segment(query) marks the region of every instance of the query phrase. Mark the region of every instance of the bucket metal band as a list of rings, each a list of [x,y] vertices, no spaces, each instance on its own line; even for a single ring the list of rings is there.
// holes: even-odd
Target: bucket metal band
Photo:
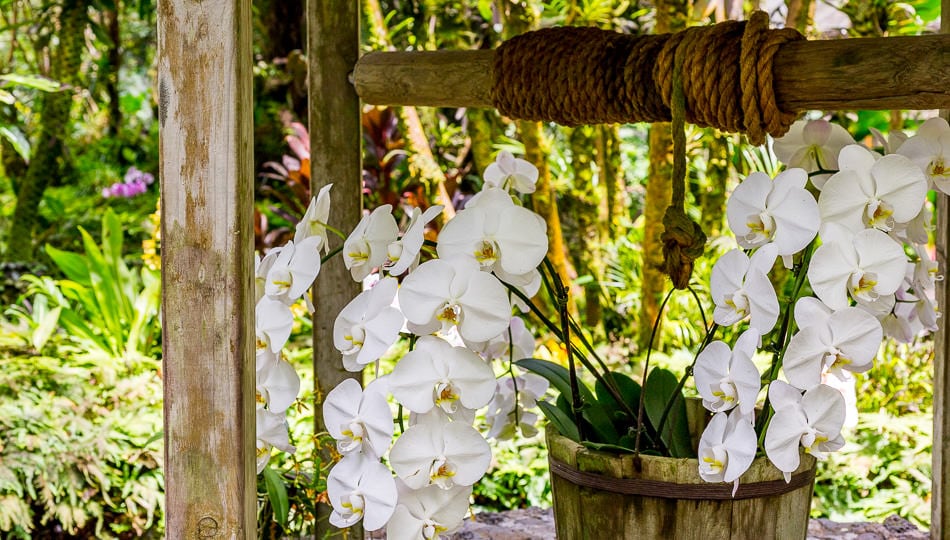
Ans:
[[[815,477],[814,467],[792,476],[790,481],[786,483],[783,479],[746,483],[740,484],[734,496],[732,493],[733,485],[725,483],[683,484],[656,480],[628,478],[616,478],[578,470],[557,459],[549,458],[549,464],[551,473],[576,485],[626,495],[636,495],[659,498],[705,500],[735,500],[775,496],[792,492],[807,486],[811,486]]]

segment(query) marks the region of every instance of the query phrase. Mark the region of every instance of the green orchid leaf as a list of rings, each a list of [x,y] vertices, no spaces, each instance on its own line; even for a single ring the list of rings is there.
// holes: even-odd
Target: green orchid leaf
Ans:
[[[607,410],[596,398],[587,386],[579,382],[579,391],[583,404],[582,416],[591,425],[593,433],[587,435],[597,435],[601,442],[615,442],[619,436]],[[547,379],[557,390],[563,396],[571,397],[570,375],[568,369],[551,361],[531,358],[527,358],[515,362],[519,367],[535,373]]]
[[[269,467],[263,470],[264,479],[268,497],[272,507],[274,520],[282,527],[286,527],[289,514],[289,502],[285,484],[278,473],[273,469]]]
[[[654,429],[658,426],[664,411],[671,400],[675,400],[666,419],[660,438],[670,451],[672,457],[695,457],[691,447],[685,401],[681,392],[677,392],[678,384],[678,379],[673,373],[666,369],[654,368],[647,377],[644,404],[647,415]]]
[[[539,401],[537,404],[547,420],[555,427],[560,434],[576,442],[580,442],[580,438],[578,429],[571,417],[559,408],[547,402]]]

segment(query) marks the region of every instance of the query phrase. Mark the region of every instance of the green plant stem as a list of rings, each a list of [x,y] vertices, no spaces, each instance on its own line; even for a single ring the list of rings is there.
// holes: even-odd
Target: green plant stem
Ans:
[[[345,241],[348,237],[343,232],[338,229],[327,224],[322,224],[325,228],[327,230],[331,232],[340,238],[340,239]]]
[[[671,398],[667,403],[662,414],[656,432],[661,433],[670,412],[677,399],[682,397],[682,391],[688,378],[693,375],[695,365],[699,355],[711,342],[720,325],[715,323],[707,331],[703,341],[696,353],[690,365],[686,369],[683,376],[680,379],[676,388]]]
[[[643,417],[645,402],[645,397],[647,390],[647,376],[649,368],[650,358],[653,348],[654,342],[665,307],[672,295],[675,289],[671,289],[664,298],[661,304],[656,317],[648,344],[647,352],[644,364],[642,380],[637,415],[637,430],[634,447],[635,455],[639,456],[641,434],[644,428]],[[662,432],[657,432],[657,443],[662,445]]]
[[[333,249],[321,258],[321,264],[324,264],[333,257],[342,252],[344,246],[340,245]]]
[[[817,239],[813,239],[805,249],[797,270],[796,280],[790,300],[786,305],[777,341],[779,347],[775,350],[772,363],[766,380],[770,382],[775,380],[782,365],[787,348],[790,341],[789,335],[794,331],[794,322],[793,318],[794,308],[807,276],[807,272]],[[762,413],[756,423],[756,430],[759,435],[759,447],[763,444],[765,429],[774,411],[772,410],[769,397],[767,392],[763,406]]]
[[[572,409],[580,440],[586,440],[585,429],[582,416],[584,403],[580,394],[573,352],[568,311],[568,293],[562,282],[554,276],[553,266],[546,257],[544,261],[547,269],[552,275],[556,290],[556,299],[561,325],[561,336],[565,346],[567,357],[572,398]]]
[[[565,343],[565,345],[573,348],[574,354],[576,354],[584,367],[591,372],[595,379],[604,384],[611,396],[620,404],[631,417],[635,416],[633,409],[624,401],[622,395],[611,385],[612,381],[610,381],[599,372],[573,343]],[[560,338],[560,330],[557,325],[552,322],[532,303],[530,299],[515,286],[501,280],[501,283],[526,304],[533,315],[550,331]]]

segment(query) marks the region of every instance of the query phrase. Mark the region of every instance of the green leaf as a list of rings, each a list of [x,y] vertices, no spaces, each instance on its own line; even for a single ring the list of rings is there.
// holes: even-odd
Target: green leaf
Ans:
[[[629,417],[601,380],[596,380],[594,389],[598,401],[606,410],[611,411],[614,422],[620,431],[624,431],[628,427],[634,427],[635,419]],[[625,374],[617,372],[607,372],[606,377],[611,379],[619,391],[625,403],[634,411],[638,408],[641,388],[638,383]]]
[[[0,136],[7,140],[18,154],[22,157],[24,161],[30,161],[31,149],[29,141],[23,133],[18,128],[11,126],[0,126]],[[3,92],[0,90],[0,101],[3,101],[2,96]]]
[[[263,474],[268,497],[272,507],[274,520],[282,527],[286,527],[289,511],[289,503],[285,484],[278,473],[273,469],[269,467],[264,469]]]
[[[86,259],[81,255],[60,250],[48,244],[45,249],[47,253],[59,269],[65,274],[67,278],[83,286],[90,286],[89,268]]]
[[[57,328],[61,312],[62,312],[62,306],[57,306],[45,314],[37,327],[33,332],[31,337],[32,345],[36,351],[40,351],[44,346]]]
[[[619,436],[604,406],[598,402],[594,395],[586,385],[578,381],[579,392],[583,405],[582,416],[591,426],[602,442],[616,442]],[[569,371],[565,367],[550,361],[531,358],[527,358],[514,362],[518,366],[535,373],[547,379],[557,390],[563,396],[570,400],[571,392]]]
[[[0,76],[0,82],[31,88],[42,91],[49,92],[58,91],[61,87],[60,82],[43,77],[28,75],[22,75],[9,73]]]
[[[677,392],[678,380],[673,373],[666,369],[654,368],[647,377],[644,404],[649,419],[654,428],[658,426],[667,404],[671,399],[675,400],[667,418],[660,438],[670,451],[672,457],[695,457],[691,444],[685,402],[682,392]]]
[[[580,438],[578,429],[572,418],[556,406],[544,401],[538,401],[537,405],[547,419],[558,431],[562,435],[576,442],[580,442]]]

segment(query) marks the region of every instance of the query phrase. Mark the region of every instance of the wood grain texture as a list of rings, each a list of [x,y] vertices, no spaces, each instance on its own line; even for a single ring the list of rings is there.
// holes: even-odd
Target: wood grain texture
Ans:
[[[158,4],[158,61],[163,257],[163,330],[166,522],[168,538],[256,539],[254,309],[252,208],[253,204],[250,0],[219,0],[212,2],[166,0]]]
[[[943,316],[937,319],[938,329],[935,338],[933,416],[934,426],[933,432],[932,475],[933,479],[931,504],[932,512],[930,535],[935,540],[945,538],[948,533],[944,530],[950,523],[950,445],[948,441],[950,437],[950,371],[947,366],[950,356],[950,340],[948,336],[950,322],[947,315],[947,306],[950,306],[950,288],[945,278],[937,282],[936,299],[939,309],[943,312]],[[938,191],[936,202],[937,221],[936,240],[936,259],[940,273],[947,275],[948,250],[950,249],[950,202],[948,196]],[[950,0],[942,0],[941,32],[946,37],[950,37]],[[950,106],[944,106],[940,116],[950,120]]]
[[[309,79],[309,116],[312,191],[315,195],[321,187],[332,182],[330,225],[348,234],[357,224],[361,215],[361,145],[359,100],[348,78],[359,52],[359,2],[355,0],[309,0],[307,4]],[[337,255],[323,266],[313,290],[315,310],[313,321],[313,361],[318,405],[314,412],[317,432],[326,431],[322,414],[322,398],[345,378],[359,378],[360,374],[347,372],[342,366],[342,355],[333,347],[333,324],[338,313],[360,290],[359,284],[353,281],[341,258]],[[318,521],[323,530],[318,529],[318,539],[326,531],[333,538],[342,538],[345,534],[328,525],[329,506],[322,505]],[[348,538],[362,539],[362,525],[347,530]],[[338,247],[343,241],[331,235],[330,248]]]
[[[559,540],[626,538],[685,540],[736,540],[752,538],[759,540],[784,540],[806,537],[813,483],[783,495],[739,500],[687,500],[615,494],[576,485],[556,475],[552,475],[555,521]],[[546,434],[550,457],[582,470],[616,478],[634,478],[690,484],[704,484],[699,476],[697,460],[642,456],[638,467],[632,455],[618,455],[590,450],[558,434],[550,427]],[[742,482],[748,483],[781,479],[783,475],[764,458],[757,458],[742,478]],[[796,474],[815,467],[815,458],[803,454],[803,461]]]
[[[828,110],[857,109],[873,110],[950,108],[950,36],[945,35],[791,42],[782,47],[775,57],[775,91],[780,107],[789,110],[823,109]],[[467,51],[397,52],[374,52],[361,57],[354,70],[354,85],[364,102],[379,105],[399,105],[491,108],[492,62],[494,51],[488,50]]]

